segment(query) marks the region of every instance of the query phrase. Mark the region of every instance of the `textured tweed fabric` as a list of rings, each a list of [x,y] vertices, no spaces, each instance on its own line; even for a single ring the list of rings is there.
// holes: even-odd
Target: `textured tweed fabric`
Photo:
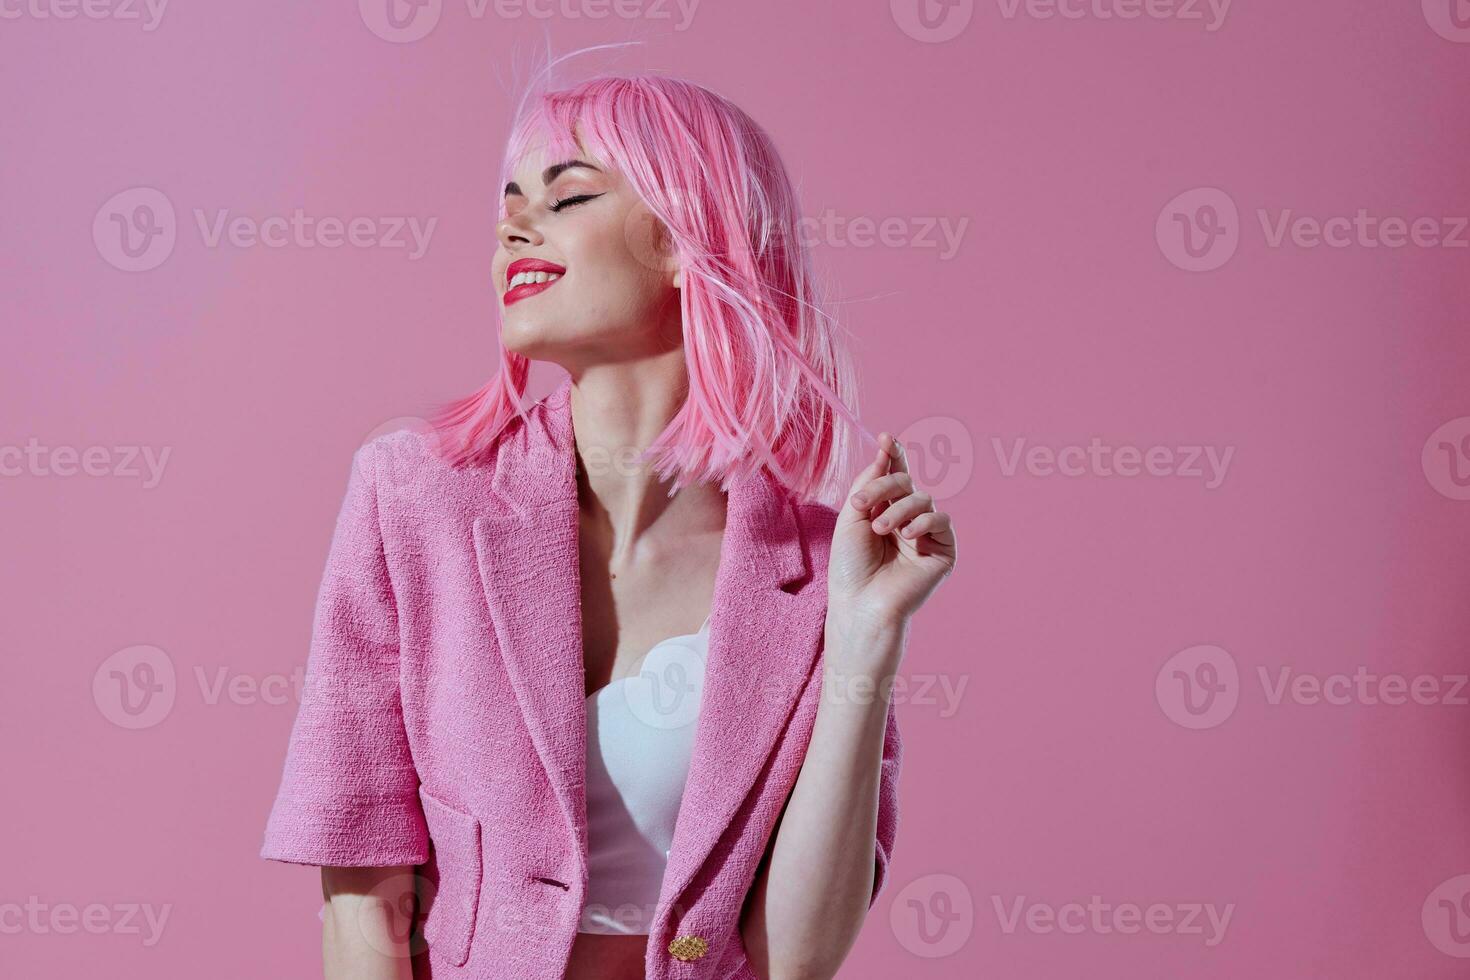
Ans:
[[[261,854],[268,859],[312,865],[419,866],[428,950],[414,959],[416,977],[534,980],[561,978],[575,936],[586,890],[585,728],[575,463],[568,380],[500,435],[491,463],[455,470],[438,461],[422,435],[405,429],[375,438],[355,454],[318,597],[304,690]],[[645,958],[648,980],[751,978],[737,923],[742,906],[805,755],[820,695],[827,556],[836,513],[823,505],[795,502],[768,473],[732,486],[710,623],[709,654],[692,762]],[[901,740],[891,707],[883,754],[873,900],[884,885],[896,831]],[[695,959],[678,959],[667,948],[679,937],[699,937],[677,948],[703,950]]]

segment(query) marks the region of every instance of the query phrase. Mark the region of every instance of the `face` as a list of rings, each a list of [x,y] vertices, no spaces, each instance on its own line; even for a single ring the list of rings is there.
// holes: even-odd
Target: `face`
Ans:
[[[497,228],[499,244],[491,267],[502,311],[502,341],[508,349],[532,359],[552,361],[573,371],[595,364],[649,356],[680,348],[679,275],[666,235],[621,174],[582,151],[573,160],[549,160],[542,147],[532,147],[505,189],[506,217]]]

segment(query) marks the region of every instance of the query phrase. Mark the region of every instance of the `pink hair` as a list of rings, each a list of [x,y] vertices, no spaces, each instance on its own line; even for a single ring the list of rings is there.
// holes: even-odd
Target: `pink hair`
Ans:
[[[600,75],[568,88],[526,94],[511,132],[500,184],[512,179],[516,164],[541,137],[554,161],[575,158],[584,151],[618,170],[670,233],[682,276],[680,306],[689,391],[681,408],[644,455],[662,479],[674,482],[719,481],[723,489],[764,465],[799,499],[835,502],[843,497],[850,439],[838,416],[865,435],[856,413],[856,385],[851,359],[834,323],[820,307],[807,248],[798,236],[800,213],[794,187],[770,138],[744,111],[722,97],[688,81],[653,75]],[[446,405],[432,418],[441,455],[454,465],[486,459],[496,436],[517,416],[523,417],[530,360],[502,347],[500,371],[482,389]]]

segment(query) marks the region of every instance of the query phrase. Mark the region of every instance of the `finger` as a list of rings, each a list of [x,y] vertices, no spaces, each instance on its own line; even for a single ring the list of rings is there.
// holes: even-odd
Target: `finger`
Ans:
[[[881,441],[873,459],[854,479],[850,485],[848,493],[850,497],[866,484],[888,472],[888,466],[891,458],[886,450],[882,445]]]
[[[883,534],[902,528],[911,521],[924,513],[933,509],[933,501],[929,494],[921,490],[896,499],[879,517],[873,521],[873,531]]]
[[[914,492],[912,477],[907,473],[892,473],[869,481],[866,485],[859,487],[853,497],[854,506],[866,509],[878,504],[891,501]]]
[[[872,460],[855,478],[849,488],[847,496],[841,506],[838,519],[840,524],[845,526],[868,521],[876,514],[865,503],[859,504],[855,496],[861,488],[886,474],[891,463],[891,458],[880,437],[879,443]]]
[[[883,447],[892,460],[890,472],[896,472],[909,473],[906,451],[902,444],[894,436],[885,432],[880,437],[880,447]]]
[[[929,511],[916,517],[901,529],[900,533],[904,538],[912,540],[927,535],[938,544],[952,547],[955,543],[955,539],[951,517],[947,512]]]

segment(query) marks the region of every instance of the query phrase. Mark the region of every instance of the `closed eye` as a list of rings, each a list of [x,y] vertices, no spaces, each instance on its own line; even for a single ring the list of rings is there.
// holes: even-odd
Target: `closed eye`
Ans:
[[[603,195],[600,194],[592,195],[586,194],[581,194],[561,199],[548,205],[548,209],[553,212],[559,212],[565,208],[572,207],[591,200]]]

